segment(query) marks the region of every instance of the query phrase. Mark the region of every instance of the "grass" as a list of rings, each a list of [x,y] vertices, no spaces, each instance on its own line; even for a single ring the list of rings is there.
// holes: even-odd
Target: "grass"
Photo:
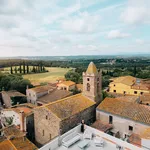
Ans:
[[[40,83],[44,83],[53,82],[61,78],[64,78],[65,73],[69,71],[71,69],[67,68],[51,67],[46,67],[44,68],[50,72],[43,73],[29,74],[23,75],[24,78],[30,80],[33,85],[40,84]],[[4,70],[0,72],[4,73],[10,73],[10,67],[7,67],[3,69]],[[31,68],[33,67],[29,66],[30,69],[33,69]],[[13,68],[14,70],[14,67]],[[18,72],[19,74],[19,71]]]
[[[71,69],[67,68],[51,67],[46,67],[46,68],[49,72],[44,73],[30,74],[24,75],[22,76],[26,79],[29,79],[33,85],[34,84],[35,84],[47,82],[53,82],[61,78],[64,78],[65,73],[69,71]]]

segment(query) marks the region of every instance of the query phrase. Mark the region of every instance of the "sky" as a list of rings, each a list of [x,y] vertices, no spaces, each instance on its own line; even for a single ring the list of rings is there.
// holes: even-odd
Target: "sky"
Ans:
[[[80,55],[103,55],[146,54],[150,54],[150,0],[0,0],[0,56],[57,56]]]

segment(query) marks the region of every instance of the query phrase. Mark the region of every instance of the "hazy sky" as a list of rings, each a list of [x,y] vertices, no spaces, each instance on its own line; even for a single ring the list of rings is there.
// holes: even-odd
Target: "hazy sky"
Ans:
[[[59,55],[87,55],[120,54],[125,54],[132,53],[136,54],[143,53],[150,53],[150,0],[0,0],[0,56],[30,56],[34,55],[38,56],[40,55],[44,56]]]

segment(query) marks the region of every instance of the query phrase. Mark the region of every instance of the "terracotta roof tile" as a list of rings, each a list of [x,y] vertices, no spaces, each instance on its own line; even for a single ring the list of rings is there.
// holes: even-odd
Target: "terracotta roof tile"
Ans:
[[[94,103],[96,102],[94,102],[81,94],[76,94],[78,95],[71,96],[55,102],[53,102],[49,104],[41,106],[42,107],[44,107],[48,109],[52,112],[59,118],[62,120],[78,113],[96,104]]]
[[[12,91],[2,91],[2,93],[6,93],[8,96],[13,97],[14,97],[20,96],[23,97],[27,96],[15,90],[10,90]]]
[[[62,84],[66,85],[67,86],[71,86],[77,84],[75,82],[71,81],[64,81],[60,83],[59,82],[58,86]]]
[[[64,90],[60,90],[56,89],[52,91],[48,94],[39,98],[38,99],[37,101],[42,103],[43,104],[48,104],[48,103],[56,101],[61,99],[72,95],[72,92]]]
[[[12,150],[17,150],[9,140],[4,140],[4,141],[0,143],[0,150],[9,150],[14,149]]]
[[[28,90],[32,90],[36,92],[37,93],[43,92],[46,91],[55,89],[56,88],[48,85],[43,85],[45,86],[40,86],[28,89]]]
[[[125,101],[118,100],[115,98],[105,98],[102,102],[97,108],[97,109],[102,111],[111,113],[115,115],[120,115],[118,116],[124,117],[140,122],[147,124],[150,124],[150,107],[148,106],[143,105],[134,103],[135,104],[133,104],[129,102],[123,102]]]
[[[125,84],[130,86],[134,84],[136,82],[136,78],[131,76],[123,76],[116,78],[112,79],[114,84],[116,83],[120,83]]]

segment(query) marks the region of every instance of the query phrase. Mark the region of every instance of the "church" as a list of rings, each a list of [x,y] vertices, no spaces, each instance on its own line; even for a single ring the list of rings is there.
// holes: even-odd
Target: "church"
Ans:
[[[83,91],[82,93],[67,97],[39,107],[35,108],[34,113],[35,134],[35,139],[38,144],[43,145],[50,141],[59,135],[60,135],[68,131],[78,125],[81,121],[82,120],[84,120],[86,124],[90,124],[94,122],[96,118],[96,107],[100,104],[101,100],[101,84],[102,86],[101,72],[98,72],[97,68],[93,62],[91,62],[88,67],[86,72],[83,72]]]

